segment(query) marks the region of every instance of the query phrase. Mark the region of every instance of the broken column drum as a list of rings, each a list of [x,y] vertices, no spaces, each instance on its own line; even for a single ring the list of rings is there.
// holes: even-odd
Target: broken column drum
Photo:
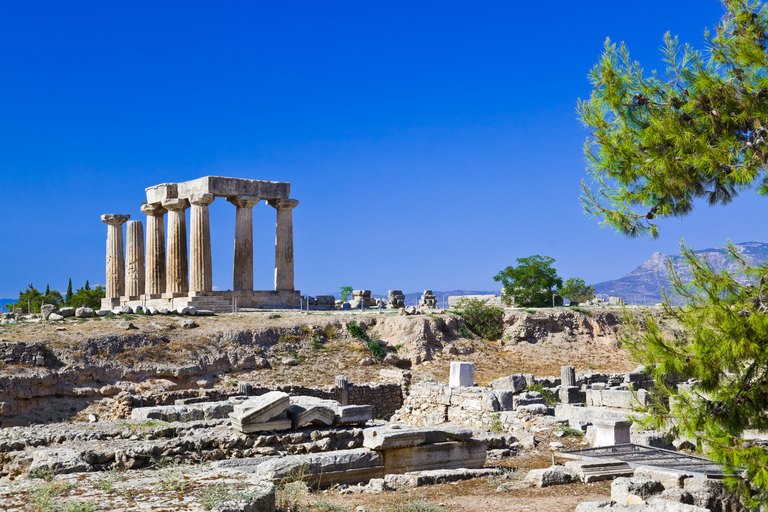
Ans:
[[[575,372],[575,367],[569,366],[561,366],[561,385],[564,387],[571,387],[576,385]]]
[[[101,220],[108,224],[107,263],[107,298],[101,303],[104,310],[120,305],[175,308],[192,307],[222,312],[233,308],[298,307],[300,292],[294,288],[293,220],[292,211],[299,203],[290,197],[290,183],[207,176],[183,183],[164,183],[146,189],[147,199],[140,210],[147,215],[146,244],[143,238],[143,227],[139,220],[129,225],[127,255],[123,247],[122,226],[131,216],[119,214],[104,215]],[[232,291],[213,291],[211,242],[209,206],[217,197],[222,197],[235,206],[235,221],[236,225]],[[274,290],[254,290],[254,258],[253,207],[263,200],[276,210]],[[186,209],[190,209],[188,234]],[[168,214],[166,230],[163,217]]]

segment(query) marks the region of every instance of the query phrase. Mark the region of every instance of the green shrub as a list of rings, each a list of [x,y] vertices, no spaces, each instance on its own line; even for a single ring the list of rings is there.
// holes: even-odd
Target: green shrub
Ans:
[[[354,322],[350,322],[347,327],[350,335],[366,343],[373,356],[379,359],[384,358],[385,352],[381,346],[369,337],[361,327]]]
[[[468,328],[473,332],[484,339],[495,341],[499,339],[503,333],[503,322],[504,312],[501,308],[489,305],[483,300],[474,298],[460,300],[459,305],[463,310],[462,316]]]
[[[542,396],[548,406],[555,406],[557,402],[556,398],[553,392],[549,388],[544,388],[542,384],[535,384],[533,385],[529,385],[526,387],[526,391],[530,391],[539,392]]]
[[[464,338],[471,339],[472,337],[471,333],[462,325],[460,325],[457,330],[458,330],[459,334]]]

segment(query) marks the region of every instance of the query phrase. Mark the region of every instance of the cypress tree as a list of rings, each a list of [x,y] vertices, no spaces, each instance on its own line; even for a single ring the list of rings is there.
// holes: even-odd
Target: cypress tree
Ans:
[[[72,283],[71,277],[70,276],[69,280],[65,298],[65,304],[69,306],[72,299],[73,294]]]

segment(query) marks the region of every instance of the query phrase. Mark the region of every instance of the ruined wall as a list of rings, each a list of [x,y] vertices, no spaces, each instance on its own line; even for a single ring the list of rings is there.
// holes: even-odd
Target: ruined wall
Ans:
[[[45,346],[41,343],[7,342],[0,342],[0,367],[5,366],[23,365],[30,366],[44,367],[49,363],[50,355]]]

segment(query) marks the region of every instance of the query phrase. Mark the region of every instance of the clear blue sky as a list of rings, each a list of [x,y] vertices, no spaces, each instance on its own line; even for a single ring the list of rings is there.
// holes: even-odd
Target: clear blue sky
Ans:
[[[682,221],[664,221],[661,240],[628,240],[583,214],[578,198],[585,167],[582,146],[586,134],[575,117],[576,98],[590,95],[587,72],[599,57],[606,37],[625,42],[648,70],[659,66],[659,48],[666,30],[700,46],[705,26],[711,26],[723,15],[719,0],[637,1],[477,2],[3,2],[0,6],[0,173],[0,297],[15,297],[28,284],[65,290],[69,276],[75,285],[104,283],[106,226],[98,218],[103,213],[127,213],[144,221],[139,209],[147,186],[213,175],[292,182],[292,194],[301,204],[294,210],[296,286],[308,294],[334,292],[343,284],[385,293],[387,289],[496,289],[491,276],[520,257],[538,254],[553,256],[561,277],[579,276],[592,283],[621,277],[655,252],[674,253],[682,237],[695,248],[719,247],[727,241],[764,241],[768,200],[746,192],[729,207],[700,207]],[[235,207],[220,198],[211,205],[215,287],[231,288]],[[272,288],[274,253],[274,210],[261,203],[254,208],[256,289]]]

